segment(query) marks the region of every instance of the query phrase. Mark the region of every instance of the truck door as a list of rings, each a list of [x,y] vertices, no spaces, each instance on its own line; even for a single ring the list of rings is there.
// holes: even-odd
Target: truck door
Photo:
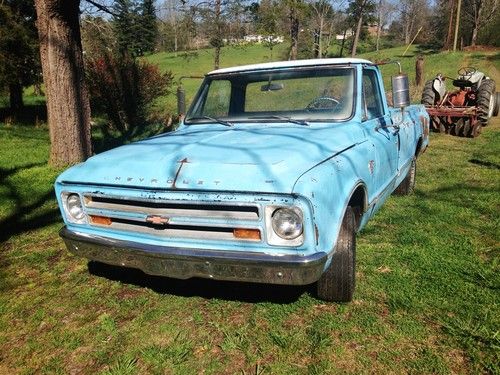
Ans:
[[[363,126],[365,130],[373,152],[368,155],[368,167],[370,171],[372,188],[369,191],[369,203],[382,201],[391,193],[398,167],[399,132],[397,128],[392,127],[391,117],[388,111],[387,105],[379,83],[381,78],[376,68],[368,67],[364,67],[362,75],[362,90],[361,97]]]

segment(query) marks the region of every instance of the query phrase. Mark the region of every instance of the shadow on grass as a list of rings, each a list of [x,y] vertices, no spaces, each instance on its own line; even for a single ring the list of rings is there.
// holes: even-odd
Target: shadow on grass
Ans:
[[[0,122],[20,124],[24,124],[32,126],[34,124],[47,123],[47,109],[45,104],[35,104],[33,105],[25,105],[20,111],[14,112],[9,108],[0,108]]]
[[[442,52],[442,48],[439,44],[421,44],[417,46],[416,51],[418,55],[431,55],[438,54]]]
[[[493,169],[500,169],[500,165],[499,164],[487,161],[476,159],[475,160],[474,158],[469,160],[470,163],[488,168]]]
[[[269,302],[281,304],[288,304],[297,301],[304,292],[310,291],[312,286],[292,286],[237,282],[223,281],[195,278],[186,280],[182,280],[158,276],[148,275],[137,269],[115,266],[93,261],[88,262],[88,270],[92,275],[127,284],[148,288],[160,294],[168,294],[185,297],[191,297],[196,296],[211,299],[215,298],[230,301],[251,302],[249,303],[264,302]]]
[[[11,169],[0,168],[0,185],[6,188],[7,192],[2,195],[2,199],[12,199],[14,202],[14,211],[0,220],[0,242],[6,241],[14,235],[30,230],[39,229],[59,221],[58,209],[50,209],[40,210],[40,207],[44,205],[47,201],[54,198],[52,187],[28,205],[18,191],[18,187],[8,181],[8,177],[22,170],[45,165],[45,163],[35,163]]]

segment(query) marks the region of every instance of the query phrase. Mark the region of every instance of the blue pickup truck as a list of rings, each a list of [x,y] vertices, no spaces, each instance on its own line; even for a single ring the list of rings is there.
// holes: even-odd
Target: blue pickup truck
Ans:
[[[392,193],[407,194],[414,189],[417,158],[428,145],[429,119],[423,105],[409,105],[407,75],[393,77],[393,108],[389,107],[379,67],[366,59],[320,59],[250,65],[213,71],[206,75],[196,96],[177,130],[105,152],[67,170],[56,179],[55,190],[65,224],[60,233],[70,252],[95,261],[140,269],[146,273],[184,279],[195,277],[225,280],[294,285],[316,284],[318,298],[330,301],[351,301],[354,292],[356,235]]]

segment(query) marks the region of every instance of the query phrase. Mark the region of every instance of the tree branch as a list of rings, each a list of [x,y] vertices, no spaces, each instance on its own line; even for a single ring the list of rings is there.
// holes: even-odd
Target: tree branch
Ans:
[[[117,14],[110,9],[110,7],[104,5],[92,0],[84,0],[95,7],[99,10],[111,15],[111,16],[116,17],[118,17],[118,14]]]

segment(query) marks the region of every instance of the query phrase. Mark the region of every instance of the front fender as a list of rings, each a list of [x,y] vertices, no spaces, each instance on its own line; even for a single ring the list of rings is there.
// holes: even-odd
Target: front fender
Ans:
[[[313,210],[312,216],[313,216],[316,240],[316,250],[331,254],[337,239],[344,214],[351,197],[357,187],[362,186],[366,189],[366,185],[358,168],[359,162],[355,164],[357,153],[362,150],[351,150],[351,151],[340,154],[304,173],[295,183],[293,193],[303,196],[310,200]]]

